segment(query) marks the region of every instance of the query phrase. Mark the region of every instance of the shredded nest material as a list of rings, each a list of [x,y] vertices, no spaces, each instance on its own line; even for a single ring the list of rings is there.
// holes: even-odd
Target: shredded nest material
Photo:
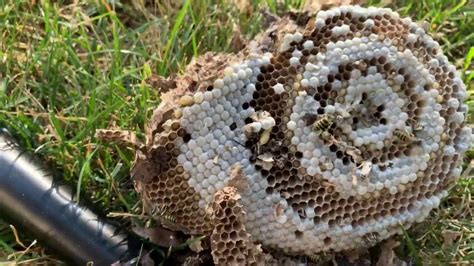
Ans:
[[[467,112],[465,86],[454,66],[448,62],[437,43],[417,24],[388,9],[344,6],[320,12],[301,26],[289,18],[281,19],[238,54],[207,54],[191,62],[184,73],[169,82],[174,87],[162,95],[162,103],[155,111],[148,128],[146,145],[138,150],[133,172],[138,190],[149,207],[159,214],[156,218],[166,220],[184,232],[195,235],[210,234],[213,259],[218,264],[261,262],[259,244],[265,249],[291,255],[305,255],[313,257],[317,254],[369,247],[402,231],[400,224],[405,228],[425,219],[431,210],[439,205],[461,173],[461,161],[470,141],[471,131],[465,124]]]

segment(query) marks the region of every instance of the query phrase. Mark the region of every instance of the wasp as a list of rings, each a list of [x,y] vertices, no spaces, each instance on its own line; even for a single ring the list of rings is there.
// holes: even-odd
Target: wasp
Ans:
[[[414,143],[418,142],[418,141],[413,133],[411,133],[406,130],[404,130],[396,129],[393,133],[397,138],[403,142],[408,143]]]
[[[313,130],[319,132],[323,132],[328,130],[335,122],[339,122],[343,120],[343,117],[339,115],[325,114],[323,115],[321,115],[319,119],[315,121],[312,125]]]
[[[365,245],[365,246],[369,247],[374,246],[379,242],[379,234],[376,232],[371,232],[373,233],[369,233],[363,236],[362,239]]]
[[[320,252],[320,253],[309,255],[308,256],[309,260],[315,263],[328,262],[331,258],[330,254],[329,254],[325,252]]]
[[[157,219],[163,227],[174,231],[181,231],[185,232],[189,230],[182,226],[178,223],[178,215],[175,210],[170,210],[169,208],[165,206],[166,207],[157,207],[152,210],[152,215],[157,218]]]
[[[322,132],[327,130],[334,122],[335,121],[335,117],[334,116],[325,114],[326,115],[324,115],[316,121],[314,122],[313,126],[313,130]]]
[[[393,133],[394,136],[406,144],[410,145],[414,149],[410,151],[410,153],[417,154],[421,153],[422,152],[421,145],[423,141],[426,141],[432,139],[431,137],[422,139],[417,138],[414,134],[409,132],[405,129],[405,130],[396,129]]]
[[[176,217],[170,212],[169,212],[167,207],[159,208],[154,209],[152,213],[152,214],[157,216],[163,222],[174,223],[172,224],[176,223]]]
[[[178,224],[176,214],[175,216],[175,212],[162,212],[158,217],[158,219],[163,227],[173,230],[187,230],[182,227],[182,226]]]
[[[163,214],[163,215],[159,217],[164,220],[165,220],[170,223],[175,224],[176,222],[176,217],[169,213],[165,213],[167,214]]]

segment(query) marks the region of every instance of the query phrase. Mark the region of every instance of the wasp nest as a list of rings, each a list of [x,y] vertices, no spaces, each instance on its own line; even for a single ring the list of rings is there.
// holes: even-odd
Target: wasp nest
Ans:
[[[174,224],[189,234],[212,234],[214,261],[225,264],[224,257],[230,255],[237,264],[243,261],[250,239],[268,249],[296,255],[314,255],[320,252],[347,250],[371,245],[400,232],[400,223],[406,228],[426,218],[432,208],[436,208],[460,175],[462,156],[468,148],[471,131],[464,123],[467,112],[465,86],[455,68],[442,53],[439,45],[417,24],[388,9],[345,6],[327,11],[321,11],[302,28],[288,20],[264,34],[260,42],[237,55],[208,54],[190,64],[184,74],[175,79],[176,88],[162,95],[162,102],[155,112],[148,129],[146,147],[138,152],[133,174],[137,180],[137,186],[147,204],[172,218]],[[230,174],[236,165],[242,169],[238,179]],[[205,211],[214,205],[213,212]]]

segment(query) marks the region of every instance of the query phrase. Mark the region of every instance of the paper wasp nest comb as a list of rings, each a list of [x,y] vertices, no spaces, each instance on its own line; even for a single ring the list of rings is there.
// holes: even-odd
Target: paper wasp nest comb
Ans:
[[[439,45],[417,24],[387,9],[345,6],[321,12],[303,28],[288,20],[263,35],[261,42],[237,55],[207,54],[191,63],[185,73],[174,80],[177,87],[162,95],[162,102],[156,110],[149,127],[146,146],[138,155],[133,174],[137,180],[138,189],[148,205],[173,218],[171,222],[189,234],[225,234],[210,239],[226,239],[232,233],[232,244],[219,244],[219,254],[233,254],[235,260],[242,262],[236,253],[245,251],[245,240],[259,243],[264,248],[297,255],[313,255],[319,252],[347,250],[371,245],[400,232],[400,224],[407,228],[425,218],[432,209],[436,208],[460,175],[462,157],[468,147],[472,131],[464,124],[467,111],[465,86],[455,68],[442,53]],[[239,197],[231,199],[240,207],[227,213],[225,205],[216,205],[215,196],[227,187],[235,187]],[[239,176],[230,174],[236,167],[242,170]],[[235,224],[225,219],[225,213],[233,217]],[[234,250],[225,252],[225,246]],[[231,232],[238,227],[237,235]]]

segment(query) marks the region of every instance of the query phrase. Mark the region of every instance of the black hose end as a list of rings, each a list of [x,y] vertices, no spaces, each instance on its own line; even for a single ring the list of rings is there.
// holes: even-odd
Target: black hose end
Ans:
[[[51,172],[31,155],[23,150],[20,146],[5,129],[0,129],[0,216],[9,222],[30,232],[43,244],[55,250],[59,255],[75,264],[84,264],[91,261],[96,265],[108,265],[118,262],[127,264],[139,255],[141,248],[141,242],[139,237],[123,230],[106,219],[98,215],[85,205],[74,201],[72,187],[65,185],[64,181],[56,182]]]

